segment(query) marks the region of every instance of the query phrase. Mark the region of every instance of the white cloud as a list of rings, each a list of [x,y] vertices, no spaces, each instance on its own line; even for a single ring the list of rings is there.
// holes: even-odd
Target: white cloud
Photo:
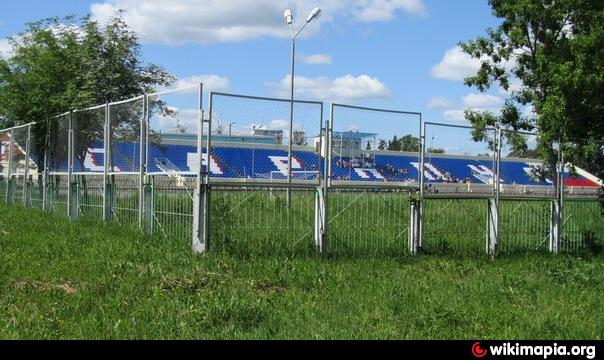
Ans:
[[[161,87],[157,88],[157,91],[161,91],[177,89],[189,89],[189,93],[194,93],[198,91],[198,85],[202,82],[204,92],[224,92],[230,90],[230,82],[228,78],[212,74],[210,75],[200,75],[177,79],[170,87]]]
[[[466,121],[465,116],[465,110],[478,111],[488,111],[494,113],[495,115],[499,115],[501,111],[501,107],[491,107],[487,108],[483,107],[472,107],[474,108],[458,109],[452,109],[444,111],[443,115],[444,119],[454,121]]]
[[[208,75],[193,76],[185,78],[179,79],[173,84],[172,88],[180,88],[198,85],[200,83],[202,83],[205,92],[222,92],[230,90],[230,82],[228,78],[212,74]]]
[[[12,47],[9,42],[8,39],[0,39],[0,57],[7,58],[9,58],[13,56],[13,52]]]
[[[454,104],[454,102],[450,99],[446,97],[436,96],[438,97],[432,97],[432,98],[428,100],[427,106],[428,108],[443,109],[451,108]]]
[[[371,22],[378,21],[383,22],[392,20],[397,10],[400,9],[408,13],[423,16],[427,16],[427,11],[421,0],[374,0],[369,2],[363,1],[356,1],[359,5],[359,11],[356,16],[360,20],[366,22]]]
[[[319,64],[332,64],[332,59],[331,55],[323,54],[313,54],[309,55],[301,54],[299,57],[302,62],[306,64],[316,65]]]
[[[447,110],[443,113],[443,117],[447,120],[456,121],[465,121],[464,109],[450,109],[452,110]]]
[[[464,52],[459,45],[446,51],[442,60],[437,65],[433,66],[430,72],[431,76],[435,78],[457,81],[461,80],[476,73],[481,65],[481,61],[472,57]]]
[[[427,12],[421,0],[317,0],[313,3],[300,0],[181,0],[166,1],[162,0],[106,0],[91,5],[90,9],[93,19],[103,22],[110,18],[119,8],[125,10],[125,20],[139,36],[143,42],[176,45],[187,43],[204,43],[247,40],[266,36],[285,38],[289,37],[289,31],[282,18],[283,10],[289,7],[293,9],[297,28],[304,22],[306,16],[314,6],[322,7],[323,13],[316,23],[305,31],[305,36],[319,31],[321,24],[332,21],[336,15],[346,19],[352,18],[358,21],[370,22],[391,20],[398,11],[424,16]]]
[[[353,100],[370,99],[387,98],[390,94],[390,90],[377,78],[366,75],[355,76],[351,75],[346,75],[333,79],[325,77],[310,78],[299,76],[295,76],[295,92],[298,97],[322,100]],[[286,75],[279,83],[270,82],[266,84],[269,89],[274,96],[285,97],[289,97],[291,75]]]
[[[170,115],[164,114],[157,114],[157,123],[159,128],[153,130],[157,131],[159,130],[164,131],[176,131],[179,127],[185,130],[186,133],[196,133],[198,128],[199,114],[199,110],[192,108],[180,108],[172,106],[166,106],[170,111]]]
[[[498,107],[502,105],[504,101],[499,97],[493,95],[487,94],[474,93],[470,93],[462,98],[463,103],[468,107],[491,108]]]

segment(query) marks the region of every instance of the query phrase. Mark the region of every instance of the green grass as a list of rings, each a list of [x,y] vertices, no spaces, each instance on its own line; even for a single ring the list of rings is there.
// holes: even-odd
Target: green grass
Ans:
[[[46,215],[36,211],[0,204],[0,338],[278,338],[419,338],[423,339],[464,338],[600,339],[604,338],[604,258],[600,255],[573,256],[536,253],[500,257],[491,262],[482,256],[451,257],[442,255],[385,257],[322,257],[311,254],[261,256],[252,254],[241,256],[216,251],[206,256],[194,256],[187,241],[166,240],[160,237],[149,239],[133,229],[90,222],[70,223],[62,217]]]

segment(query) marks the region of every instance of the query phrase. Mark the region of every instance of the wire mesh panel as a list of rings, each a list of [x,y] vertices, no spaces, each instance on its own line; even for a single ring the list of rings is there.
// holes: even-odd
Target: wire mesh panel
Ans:
[[[11,166],[9,173],[10,178],[13,182],[13,189],[12,200],[13,202],[22,204],[25,198],[26,189],[26,176],[28,172],[29,163],[28,158],[29,134],[29,125],[14,127],[11,132],[12,142],[12,147],[11,158],[9,162]]]
[[[428,198],[424,200],[423,211],[424,230],[422,250],[429,254],[485,255],[486,244],[488,203],[485,199],[444,198],[445,199]]]
[[[500,197],[548,197],[553,198],[556,196],[554,184],[556,168],[555,164],[550,166],[537,159],[538,155],[536,147],[537,134],[528,132],[505,130],[501,129],[501,136],[500,187]],[[555,157],[554,161],[558,161]]]
[[[146,173],[149,177],[147,181],[153,183],[153,200],[152,213],[155,233],[185,241],[190,241],[192,235],[193,217],[193,196],[196,184],[196,176],[199,166],[198,142],[201,101],[200,94],[200,86],[196,86],[148,95],[146,108],[148,119],[148,123],[146,155]]]
[[[493,146],[496,134],[494,129],[488,129],[480,130],[467,126],[441,124],[426,122],[425,127],[424,183],[424,194],[429,197],[433,194],[463,196],[494,196],[494,175],[496,171],[493,153]]]
[[[377,186],[384,183],[395,183],[401,186],[418,186],[419,180],[420,132],[421,114],[417,113],[379,109],[374,109],[332,104],[331,133],[331,181],[335,184],[371,183]]]
[[[599,201],[570,201],[568,200],[564,202],[563,221],[562,227],[563,231],[561,246],[561,251],[568,252],[578,252],[582,250],[596,250],[596,247],[604,242],[604,209],[603,204]]]
[[[320,153],[321,143],[322,103],[316,102],[295,101],[293,107],[293,120],[290,124],[291,101],[281,99],[253,97],[231,94],[213,93],[211,97],[211,128],[210,174],[213,178],[234,179],[244,179],[267,182],[286,182],[291,171],[291,183],[319,183],[321,176],[321,160]],[[290,138],[292,143],[291,170],[289,164],[289,150]]]
[[[10,136],[10,130],[9,129],[5,130],[1,130],[0,133],[0,201],[5,203],[6,199],[6,194],[8,186],[9,168],[9,158]]]
[[[49,208],[48,211],[55,214],[63,216],[67,216],[67,210],[68,206],[67,201],[69,186],[68,170],[70,161],[68,157],[69,151],[68,147],[69,143],[69,130],[70,114],[65,114],[52,118],[47,123],[48,145],[46,162],[47,162],[49,177],[45,179],[46,183]]]
[[[77,183],[78,210],[80,216],[86,219],[92,219],[99,220],[103,219],[103,200],[104,168],[107,157],[105,151],[105,133],[106,113],[107,109],[105,104],[87,109],[75,111],[72,116],[73,145],[72,150],[72,170],[74,179]]]
[[[552,202],[547,200],[530,200],[528,199],[516,200],[501,199],[499,206],[499,251],[506,253],[513,253],[524,252],[531,250],[547,251],[549,242],[551,217],[551,211]]]
[[[139,206],[141,167],[141,150],[143,145],[141,141],[141,127],[144,115],[144,96],[115,103],[109,104],[109,132],[108,137],[110,145],[110,162],[108,171],[110,176],[110,181],[113,185],[115,192],[112,203],[112,210],[113,219],[122,225],[135,225],[139,223]]]
[[[43,192],[44,188],[43,183],[44,164],[45,160],[46,136],[47,124],[46,122],[39,122],[30,125],[30,129],[29,144],[28,148],[29,152],[29,163],[28,176],[26,182],[26,188],[28,192],[27,197],[28,202],[27,205],[35,208],[42,209],[43,207]]]
[[[69,161],[68,156],[69,130],[69,122],[70,114],[63,114],[47,121],[48,145],[48,154],[47,165],[50,174],[58,174],[63,173],[67,174]]]
[[[245,187],[212,187],[211,217],[211,251],[223,251],[234,255],[247,256],[252,254],[263,255],[288,255],[307,253],[314,251],[313,244],[313,233],[315,189],[295,189],[292,193],[291,207],[287,208],[286,189],[280,188]]]
[[[400,190],[348,189],[330,190],[328,205],[329,209],[328,230],[328,249],[329,253],[341,256],[373,255],[384,256],[399,256],[408,253],[409,213],[409,194]]]

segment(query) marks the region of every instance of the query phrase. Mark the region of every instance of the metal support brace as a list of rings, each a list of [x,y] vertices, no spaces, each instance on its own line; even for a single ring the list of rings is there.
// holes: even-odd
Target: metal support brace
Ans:
[[[549,251],[554,253],[558,253],[560,249],[562,226],[562,209],[560,199],[557,199],[551,202],[551,216],[549,236]]]
[[[487,235],[487,254],[492,257],[495,255],[497,247],[498,242],[499,230],[499,219],[498,208],[496,199],[488,199],[488,219],[487,223],[488,228]]]
[[[316,249],[322,254],[326,254],[327,250],[326,232],[327,228],[327,224],[326,203],[325,195],[322,187],[317,187],[316,191],[315,202],[315,213],[314,236],[314,240]]]
[[[409,252],[412,254],[417,254],[419,250],[420,246],[420,235],[421,229],[420,225],[421,205],[421,201],[414,199],[410,201],[410,210],[409,229],[408,242]]]
[[[153,235],[153,224],[154,226],[153,218],[153,214],[154,194],[155,196],[154,187],[154,177],[148,175],[145,180],[144,191],[144,195],[143,197],[144,201],[143,220],[145,233],[149,235]]]
[[[79,184],[76,180],[69,183],[69,210],[68,208],[69,213],[69,217],[71,221],[77,221],[79,217]]]
[[[196,209],[195,215],[193,219],[193,237],[192,248],[195,253],[204,254],[209,248],[209,217],[210,195],[209,185],[203,183],[200,188],[196,188],[194,199],[194,209]]]
[[[26,182],[25,189],[26,195],[25,200],[26,198],[25,206],[28,207],[33,207],[32,198],[34,186],[33,178],[29,177]]]

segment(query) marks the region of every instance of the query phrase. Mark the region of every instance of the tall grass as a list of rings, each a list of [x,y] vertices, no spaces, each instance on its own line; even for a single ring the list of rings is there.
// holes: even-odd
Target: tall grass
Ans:
[[[88,221],[70,223],[67,219],[17,207],[0,205],[0,338],[99,338],[104,339],[127,338],[365,338],[480,339],[509,338],[603,339],[604,335],[604,309],[602,304],[604,263],[602,255],[571,256],[533,253],[502,256],[493,261],[477,256],[411,256],[322,257],[313,253],[285,253],[266,256],[251,254],[244,257],[216,251],[204,256],[193,256],[188,240],[166,239],[161,236],[148,238],[135,229]]]

